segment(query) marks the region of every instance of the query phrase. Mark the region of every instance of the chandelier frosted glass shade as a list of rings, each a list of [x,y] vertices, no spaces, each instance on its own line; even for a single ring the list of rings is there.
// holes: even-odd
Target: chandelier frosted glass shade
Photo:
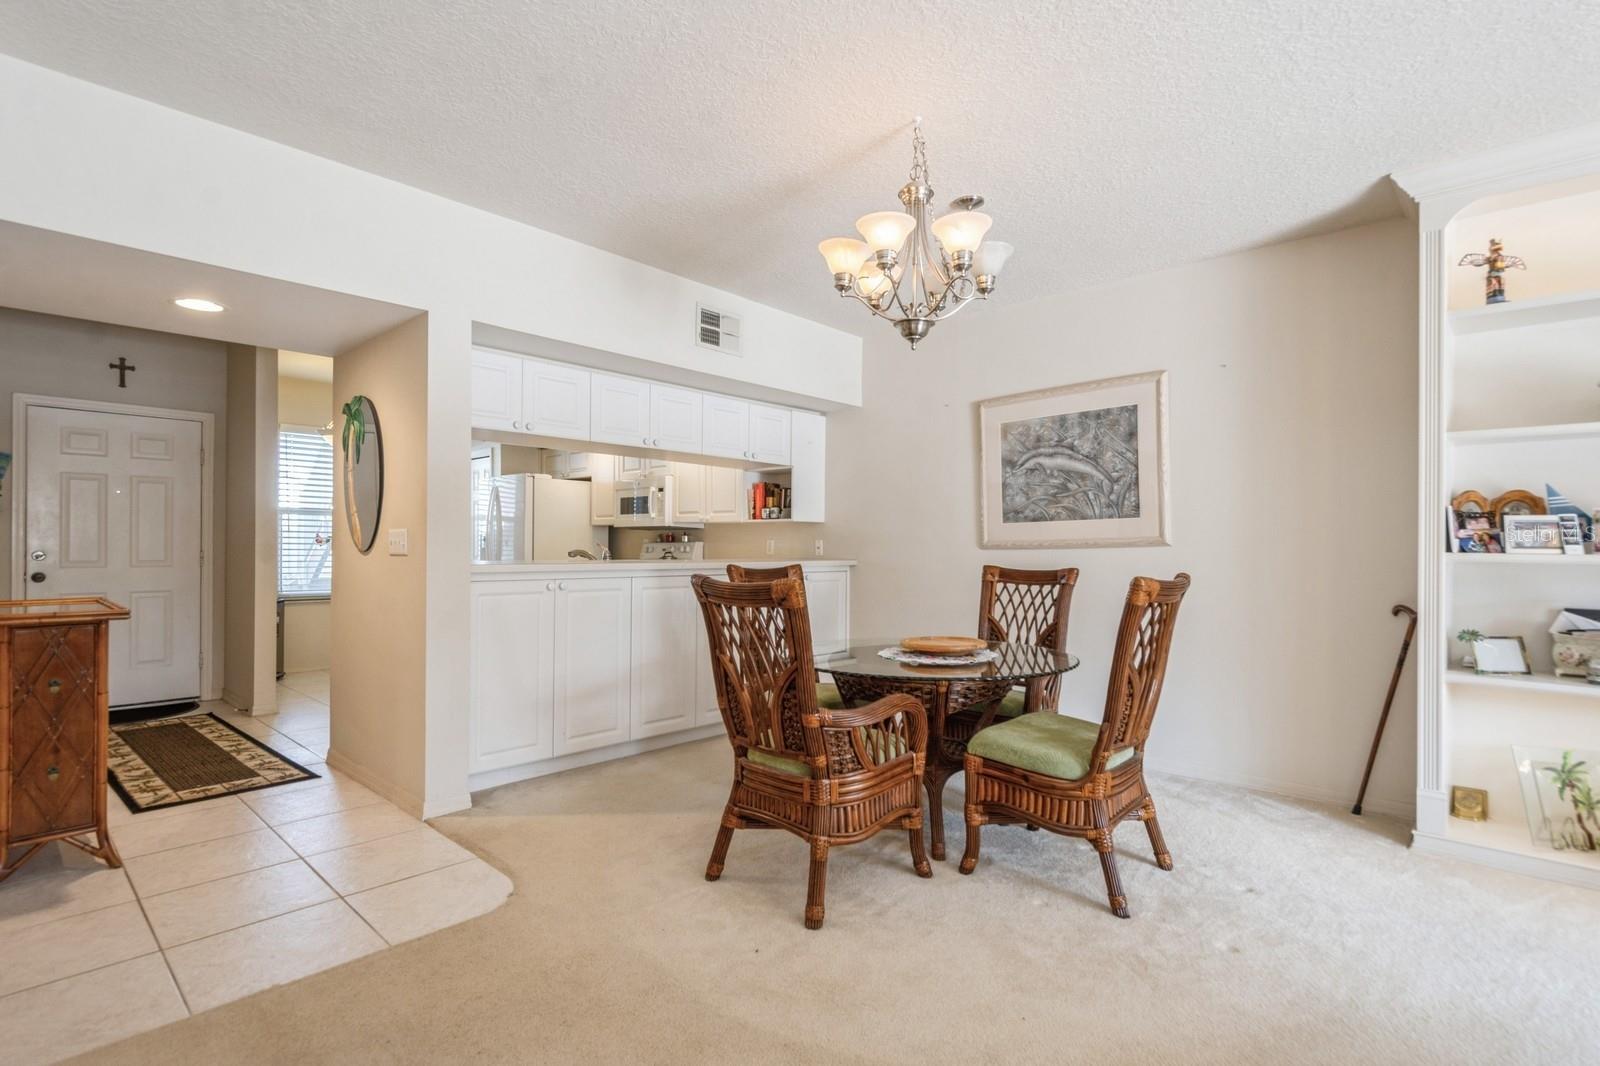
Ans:
[[[988,298],[1013,247],[1005,242],[984,240],[994,220],[979,209],[984,201],[980,196],[964,196],[951,203],[951,212],[930,221],[930,203],[934,192],[930,184],[925,147],[919,119],[913,134],[913,161],[908,181],[898,194],[904,210],[872,212],[857,220],[856,227],[864,241],[841,237],[822,241],[817,247],[826,260],[837,293],[861,302],[874,315],[892,322],[914,349],[936,322],[951,316],[973,300]]]
[[[917,220],[903,212],[885,211],[866,214],[856,221],[856,227],[873,253],[888,251],[898,253],[907,238],[917,225]]]
[[[857,274],[872,253],[865,242],[852,238],[830,238],[819,243],[818,250],[824,256],[830,271],[835,274]]]
[[[992,223],[992,218],[982,211],[953,211],[932,222],[932,231],[948,255],[976,252]]]

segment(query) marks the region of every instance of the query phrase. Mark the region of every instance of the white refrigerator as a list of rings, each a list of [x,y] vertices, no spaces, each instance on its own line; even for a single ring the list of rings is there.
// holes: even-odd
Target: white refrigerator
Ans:
[[[593,551],[598,537],[591,523],[590,483],[528,474],[519,474],[486,479],[474,486],[473,515],[474,560],[485,562],[567,561],[570,549]]]

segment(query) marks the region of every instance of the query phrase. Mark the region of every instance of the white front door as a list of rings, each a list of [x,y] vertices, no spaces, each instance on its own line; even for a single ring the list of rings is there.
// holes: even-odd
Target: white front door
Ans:
[[[194,699],[200,697],[202,430],[200,421],[29,405],[26,420],[26,513],[21,549],[25,570],[18,596],[31,599],[98,594],[131,609],[131,619],[110,624],[110,703],[121,706]]]

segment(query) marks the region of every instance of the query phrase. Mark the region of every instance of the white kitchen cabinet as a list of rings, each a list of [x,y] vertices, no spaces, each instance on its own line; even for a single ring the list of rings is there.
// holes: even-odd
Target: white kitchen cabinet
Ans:
[[[521,403],[521,420],[526,431],[540,435],[580,440],[588,439],[590,435],[591,403],[590,399],[591,373],[584,369],[536,360],[522,360]]]
[[[522,432],[523,374],[525,359],[504,353],[474,349],[471,360],[471,423],[475,427]]]
[[[482,772],[549,758],[553,755],[555,581],[522,581],[505,583],[474,583],[471,598],[469,772]]]
[[[631,739],[641,739],[693,727],[699,723],[697,649],[703,643],[704,620],[688,576],[639,577],[632,580]],[[697,642],[695,634],[701,632],[702,641]]]
[[[702,451],[702,395],[699,391],[657,384],[650,384],[650,447],[670,451],[698,453]]]
[[[750,458],[760,462],[787,465],[791,457],[791,410],[753,402],[750,406]]]
[[[630,725],[631,580],[624,578],[565,578],[555,581],[554,718],[554,752],[558,757],[628,740]]]
[[[708,469],[699,465],[675,462],[670,464],[669,472],[673,477],[675,496],[675,513],[681,518],[702,522],[706,520]]]
[[[697,619],[699,624],[695,626],[696,698],[695,726],[723,724],[716,694],[714,677],[709,654],[709,642],[701,610],[696,600]]]
[[[553,452],[551,458],[549,471],[555,478],[572,479],[592,478],[598,460],[611,458],[607,456],[594,456],[586,452]]]
[[[590,440],[636,447],[650,447],[651,411],[651,384],[645,381],[595,372],[591,374],[590,395]]]
[[[702,454],[737,459],[748,459],[750,448],[750,402],[740,399],[708,393],[702,395]]]
[[[736,522],[745,520],[745,497],[743,485],[743,472],[735,468],[709,466],[704,468],[706,477],[704,521],[708,523]]]
[[[842,650],[849,642],[849,569],[808,571],[805,576],[807,604],[815,654]]]
[[[791,415],[791,517],[793,521],[819,523],[825,521],[826,417],[818,413],[795,409]]]
[[[615,473],[615,457],[604,454],[590,454],[589,465],[591,484],[591,520],[594,525],[613,525],[617,515],[614,491]]]

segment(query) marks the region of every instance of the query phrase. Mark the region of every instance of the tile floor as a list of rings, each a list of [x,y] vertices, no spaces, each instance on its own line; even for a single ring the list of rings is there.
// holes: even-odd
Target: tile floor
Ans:
[[[0,886],[0,940],[6,947],[0,973],[0,1059],[37,1064],[56,1061],[487,913],[503,903],[512,886],[503,874],[361,785],[325,766],[329,733],[329,676],[321,672],[289,675],[279,683],[279,713],[253,719],[221,704],[204,706],[322,777],[136,816],[112,793],[109,798],[111,832],[126,866],[112,870],[67,845],[54,845]]]

